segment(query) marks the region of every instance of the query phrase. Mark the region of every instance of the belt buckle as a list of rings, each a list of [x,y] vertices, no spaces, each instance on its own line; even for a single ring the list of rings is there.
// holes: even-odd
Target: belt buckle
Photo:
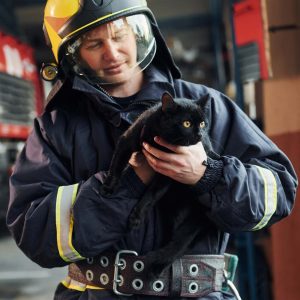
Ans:
[[[117,295],[128,296],[132,296],[132,294],[128,294],[122,293],[118,291],[118,285],[120,281],[119,276],[119,269],[122,265],[120,262],[120,256],[123,254],[131,254],[137,256],[138,256],[138,253],[134,251],[130,250],[121,250],[117,252],[115,259],[114,267],[113,286],[113,292]]]

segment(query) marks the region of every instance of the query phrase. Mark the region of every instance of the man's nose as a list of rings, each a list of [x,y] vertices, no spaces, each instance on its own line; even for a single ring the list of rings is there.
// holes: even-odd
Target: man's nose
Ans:
[[[119,54],[118,46],[114,41],[110,40],[111,41],[106,41],[105,46],[103,57],[106,60],[116,60],[118,58]]]

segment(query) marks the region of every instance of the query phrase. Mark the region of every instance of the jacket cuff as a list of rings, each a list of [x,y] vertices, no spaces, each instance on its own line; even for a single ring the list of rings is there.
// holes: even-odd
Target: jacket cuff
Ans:
[[[134,170],[131,166],[128,166],[122,175],[120,179],[120,184],[117,185],[123,189],[125,185],[126,189],[132,198],[140,198],[143,194],[146,188],[146,186],[142,181],[136,174]],[[102,183],[104,182],[107,176],[108,172],[106,171],[101,171],[96,174],[95,175],[96,179],[100,181]]]
[[[205,172],[202,178],[195,184],[195,188],[197,189],[197,192],[202,194],[208,192],[215,187],[217,183],[221,177],[223,172],[224,165],[222,160],[215,160],[208,157],[207,162],[207,167]]]

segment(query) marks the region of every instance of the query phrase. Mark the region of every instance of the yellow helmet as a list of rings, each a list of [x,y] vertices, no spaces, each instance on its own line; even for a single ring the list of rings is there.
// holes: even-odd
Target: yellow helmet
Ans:
[[[47,43],[51,48],[57,63],[60,63],[63,56],[63,52],[62,50],[68,41],[95,27],[123,16],[128,16],[139,13],[145,13],[155,22],[153,15],[149,8],[148,9],[146,0],[48,0],[44,12],[44,32]]]

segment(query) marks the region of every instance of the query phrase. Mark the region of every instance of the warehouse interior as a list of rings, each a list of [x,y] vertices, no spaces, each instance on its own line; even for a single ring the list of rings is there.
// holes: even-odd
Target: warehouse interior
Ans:
[[[154,13],[171,52],[182,73],[184,79],[211,87],[228,95],[252,120],[260,129],[286,153],[292,162],[299,177],[300,174],[300,58],[300,0],[162,0],[146,0]],[[300,224],[300,208],[299,198],[290,217],[269,228],[256,232],[247,232],[234,235],[230,244],[230,251],[238,255],[239,261],[235,282],[243,300],[299,300],[298,292],[300,261],[300,236],[297,231]],[[5,67],[0,60],[0,108],[0,171],[6,175],[1,175],[1,188],[3,192],[0,198],[0,215],[2,224],[8,199],[8,177],[16,156],[27,137],[32,121],[36,114],[41,113],[51,86],[50,82],[43,82],[38,74],[32,79],[33,85],[30,87],[20,81],[20,74],[14,68],[14,58],[11,58],[10,83],[2,74]],[[46,46],[42,29],[44,0],[0,0],[0,45],[11,39],[14,43],[28,47],[37,74],[44,63],[55,62],[51,50]],[[30,107],[20,118],[12,117],[14,108],[10,114],[3,113],[1,97],[4,84],[26,90],[27,98],[32,100]],[[23,117],[25,121],[20,129],[13,123],[22,124]],[[1,298],[1,283],[0,285],[0,299],[15,299],[13,298]]]

